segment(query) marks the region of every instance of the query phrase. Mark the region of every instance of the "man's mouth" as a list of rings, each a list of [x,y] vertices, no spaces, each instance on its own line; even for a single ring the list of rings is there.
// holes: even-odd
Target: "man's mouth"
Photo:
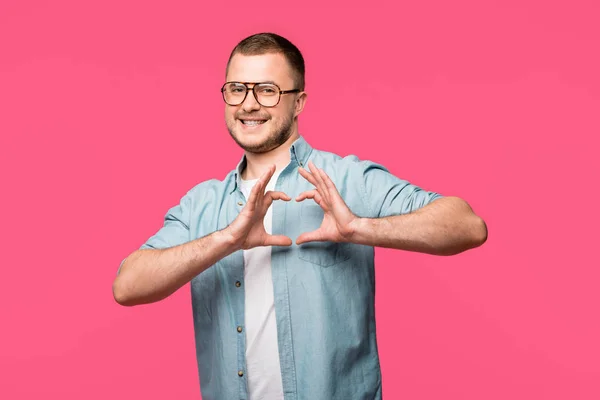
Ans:
[[[247,126],[257,126],[265,123],[267,121],[265,120],[260,120],[240,119],[241,123]]]

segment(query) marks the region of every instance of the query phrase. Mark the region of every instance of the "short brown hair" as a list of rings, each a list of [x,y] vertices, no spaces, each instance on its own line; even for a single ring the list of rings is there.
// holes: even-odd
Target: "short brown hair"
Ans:
[[[228,70],[232,57],[237,53],[248,56],[253,55],[260,55],[270,53],[278,53],[283,55],[288,62],[294,72],[296,85],[295,89],[299,89],[303,91],[305,87],[305,68],[304,59],[298,48],[287,39],[279,35],[272,33],[258,33],[244,39],[238,43],[231,53],[228,61],[226,71]]]

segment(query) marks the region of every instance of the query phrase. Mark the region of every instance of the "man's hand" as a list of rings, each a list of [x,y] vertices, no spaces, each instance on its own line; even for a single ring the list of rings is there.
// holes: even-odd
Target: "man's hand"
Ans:
[[[245,250],[261,246],[290,246],[292,242],[291,238],[281,235],[271,235],[266,232],[264,226],[264,217],[269,207],[274,200],[279,200],[290,201],[291,199],[284,192],[270,191],[264,193],[265,188],[275,171],[275,167],[273,164],[260,178],[251,191],[246,204],[238,216],[226,229],[227,233],[231,236],[233,243],[236,248]]]
[[[306,199],[313,199],[324,210],[324,217],[321,226],[315,231],[303,233],[297,238],[296,243],[301,244],[306,242],[317,241],[350,242],[355,231],[359,218],[353,214],[344,201],[337,190],[333,182],[323,170],[315,167],[313,163],[309,161],[308,165],[311,172],[299,167],[300,174],[307,180],[317,188],[315,189],[301,193],[296,199],[297,203]]]

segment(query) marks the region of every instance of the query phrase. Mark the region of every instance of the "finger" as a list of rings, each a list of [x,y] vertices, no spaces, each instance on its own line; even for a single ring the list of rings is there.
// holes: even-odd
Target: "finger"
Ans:
[[[262,186],[263,192],[264,194],[264,189],[272,177],[275,170],[275,166],[271,165],[261,176],[256,184]]]
[[[311,162],[309,162],[309,167],[314,177],[317,182],[317,188],[323,197],[328,201],[329,201],[329,197],[327,188],[321,176],[318,168]]]
[[[296,244],[300,245],[300,244],[309,242],[320,241],[324,241],[326,240],[323,236],[322,232],[318,229],[314,231],[302,233],[296,240]]]
[[[290,246],[292,245],[292,241],[289,237],[282,235],[268,235],[266,239],[265,240],[265,245],[268,246]]]
[[[267,193],[273,200],[279,200],[290,201],[291,199],[286,193],[279,191],[268,191],[265,195],[266,197]]]
[[[298,202],[302,201],[308,198],[310,198],[314,199],[315,203],[321,207],[322,209],[323,207],[323,199],[319,192],[316,190],[312,190],[310,191],[304,192],[300,195],[298,197],[296,200]]]
[[[270,207],[274,200],[280,200],[289,201],[292,199],[284,193],[279,191],[267,191],[269,192],[265,193],[264,200],[262,208],[264,212]]]
[[[316,187],[317,185],[317,183],[315,179],[312,174],[305,169],[301,167],[299,167],[299,173],[308,181]]]
[[[253,212],[256,208],[258,206],[258,202],[262,196],[260,195],[264,192],[264,188],[269,179],[268,176],[272,176],[274,171],[272,165],[269,169],[262,174],[257,182],[253,187],[248,197],[246,206],[249,211]]]
[[[259,179],[255,186],[259,186],[257,196],[255,200],[255,206],[258,208],[262,199],[266,187],[272,176],[275,171],[275,165],[271,165],[263,174]]]
[[[269,182],[276,170],[276,166],[277,165],[273,164],[269,166],[269,169],[265,172],[266,176],[265,181],[265,185]]]
[[[335,185],[331,179],[325,172],[324,170],[320,169],[319,168],[320,175],[323,180],[324,183],[328,190],[328,193],[331,201],[333,199],[330,197],[336,197],[338,200],[342,198],[341,197]]]
[[[260,181],[258,181],[254,186],[251,191],[247,201],[246,208],[247,206],[248,210],[253,212],[259,205],[259,200],[262,196],[263,188]]]
[[[312,162],[313,161],[309,161],[308,165],[311,172],[316,182],[316,185],[318,189],[321,189],[322,183],[322,179],[320,176],[318,169]]]
[[[245,207],[250,211],[254,211],[256,204],[256,200],[259,196],[258,194],[260,189],[258,183],[252,188],[248,197],[247,202]]]
[[[305,199],[310,198],[314,198],[317,193],[318,192],[314,189],[312,190],[311,190],[303,192],[296,197],[295,201],[299,202],[304,200]]]

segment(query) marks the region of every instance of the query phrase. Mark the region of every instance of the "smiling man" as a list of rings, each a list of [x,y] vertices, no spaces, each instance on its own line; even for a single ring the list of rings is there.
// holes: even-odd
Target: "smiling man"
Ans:
[[[485,243],[488,228],[464,200],[429,192],[395,176],[378,163],[313,149],[298,132],[298,118],[306,103],[303,56],[294,45],[281,36],[264,32],[244,39],[233,49],[226,69],[226,82],[222,88],[226,124],[232,138],[245,151],[238,165],[222,180],[209,180],[192,187],[166,214],[163,227],[122,262],[112,288],[117,303],[129,306],[162,300],[190,281],[199,376],[203,399],[280,399],[317,400],[382,399],[381,375],[376,340],[374,297],[374,246],[439,255],[453,255]]]

